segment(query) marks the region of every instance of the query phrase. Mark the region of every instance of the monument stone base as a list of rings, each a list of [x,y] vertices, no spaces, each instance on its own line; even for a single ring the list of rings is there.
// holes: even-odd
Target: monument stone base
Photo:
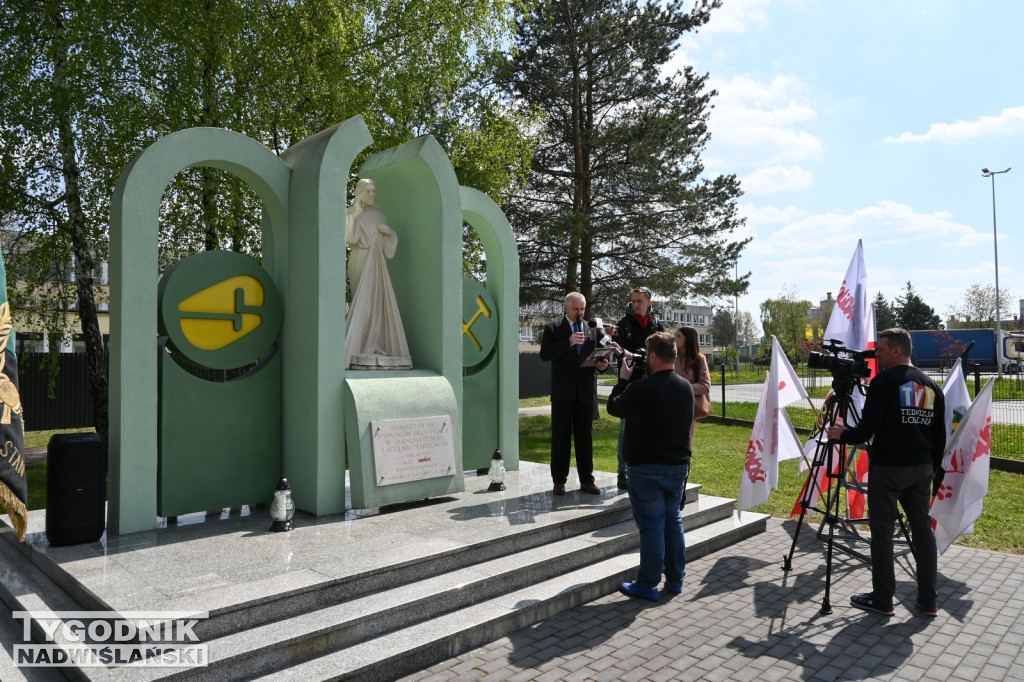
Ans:
[[[454,391],[444,376],[425,370],[374,371],[348,370],[345,381],[344,408],[347,458],[349,462],[351,502],[353,508],[360,509],[412,501],[464,491],[461,427]],[[404,438],[395,437],[402,428],[408,435]],[[384,434],[393,437],[387,447],[384,442]]]

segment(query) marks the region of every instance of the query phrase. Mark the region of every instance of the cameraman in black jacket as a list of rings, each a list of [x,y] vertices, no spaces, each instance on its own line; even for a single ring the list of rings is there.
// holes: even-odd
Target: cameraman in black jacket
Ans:
[[[937,616],[937,548],[929,514],[931,484],[934,476],[942,471],[941,464],[946,442],[944,396],[934,382],[911,363],[912,340],[908,332],[900,327],[880,331],[876,357],[885,369],[870,382],[861,422],[851,428],[836,424],[828,429],[828,437],[844,444],[860,444],[874,437],[869,453],[868,501],[871,538],[872,592],[851,597],[852,606],[889,616],[894,613],[893,601],[895,590],[893,535],[898,516],[897,501],[901,504],[910,524],[917,565],[918,596],[915,605],[928,617]]]

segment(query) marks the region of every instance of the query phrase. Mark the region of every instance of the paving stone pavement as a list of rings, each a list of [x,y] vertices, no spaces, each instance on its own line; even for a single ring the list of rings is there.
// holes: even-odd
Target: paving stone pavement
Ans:
[[[615,594],[584,604],[406,678],[413,680],[796,680],[1024,680],[1024,556],[952,546],[940,559],[939,617],[928,619],[915,610],[916,588],[908,556],[898,557],[896,613],[891,619],[850,607],[850,595],[870,590],[870,571],[866,562],[838,552],[834,555],[829,616],[820,614],[825,590],[825,544],[815,537],[817,526],[802,526],[791,572],[782,572],[782,558],[790,549],[795,522],[770,519],[767,532],[688,564],[683,594],[650,603]]]

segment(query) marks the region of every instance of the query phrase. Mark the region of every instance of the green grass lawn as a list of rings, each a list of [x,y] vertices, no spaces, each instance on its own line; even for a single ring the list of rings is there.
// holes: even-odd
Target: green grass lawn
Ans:
[[[1024,443],[1024,426],[1003,424],[993,424],[991,432],[992,436],[992,456],[1020,460],[1024,459],[1024,452],[1020,452],[1022,443]],[[794,427],[808,429],[813,429],[816,419],[815,412],[809,408],[792,406],[785,408]],[[730,418],[749,421],[754,421],[758,407],[757,403],[737,403],[731,402],[726,405],[725,415]],[[721,403],[713,406],[714,416],[721,416]]]
[[[91,428],[85,428],[81,429],[54,430],[38,431],[25,432],[25,448],[47,447],[50,439],[53,435],[61,433],[95,433],[95,429]]]
[[[702,422],[698,425],[694,441],[691,481],[703,485],[702,492],[713,496],[737,498],[739,490],[740,474],[751,432],[749,427]],[[975,524],[975,535],[960,538],[955,544],[1024,555],[1024,476],[992,470],[983,514]],[[539,416],[520,419],[520,458],[531,462],[549,464],[550,448],[550,416]],[[797,462],[792,460],[780,463],[779,488],[771,493],[769,502],[752,510],[787,519],[799,493],[804,477],[797,474]],[[618,470],[616,454],[619,420],[608,415],[602,406],[600,419],[594,426],[594,463],[597,470],[611,472]],[[45,508],[46,464],[27,468],[30,510]],[[757,404],[728,403],[729,417],[754,420]],[[788,411],[795,426],[809,428],[813,422],[813,412],[807,409],[789,407]],[[54,431],[26,432],[26,447],[45,447]],[[543,397],[520,400],[520,406],[548,405],[550,399]],[[993,451],[999,432],[993,427]]]
[[[741,471],[752,430],[748,427],[706,423],[699,423],[695,433],[690,480],[703,486],[702,492],[709,495],[732,498],[738,497]],[[1024,555],[1024,476],[992,470],[983,514],[975,524],[975,535],[960,538],[955,544]],[[788,518],[800,492],[804,476],[797,474],[798,461],[791,460],[780,463],[779,489],[773,491],[767,503],[752,510],[783,519]],[[520,422],[520,458],[529,462],[548,463],[550,456],[550,418],[546,416],[523,418]],[[595,423],[594,436],[595,469],[614,473],[617,469],[616,451],[618,432],[618,419],[607,415],[602,407],[600,421]]]

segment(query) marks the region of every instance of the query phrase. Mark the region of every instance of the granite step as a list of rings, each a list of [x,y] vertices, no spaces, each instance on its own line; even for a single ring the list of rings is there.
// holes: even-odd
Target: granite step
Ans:
[[[624,494],[605,502],[588,513],[556,523],[517,526],[499,537],[397,563],[383,560],[381,567],[351,574],[339,579],[315,582],[282,592],[276,587],[253,586],[248,593],[230,598],[230,605],[207,609],[204,605],[169,603],[166,607],[173,610],[208,610],[209,617],[201,621],[195,631],[205,642],[244,629],[300,615],[359,596],[402,586],[411,582],[445,574],[465,566],[544,546],[632,519],[628,498]],[[9,527],[0,523],[5,532],[0,535],[0,545],[32,562],[33,571],[47,575],[55,587],[83,609],[102,611],[111,608],[50,560],[45,551],[39,552],[25,543],[18,543]],[[700,485],[688,486],[687,498],[699,496]],[[573,492],[565,496],[570,503]]]
[[[20,549],[13,530],[0,522],[0,643],[0,680],[7,682],[65,680],[65,676],[58,669],[48,668],[17,667],[12,655],[14,645],[24,643],[23,621],[13,617],[13,611],[32,611],[38,613],[81,610],[82,606],[65,592],[32,562],[30,555]],[[33,640],[42,641],[43,635],[37,623],[32,622]]]
[[[249,593],[218,596],[195,630],[209,650],[210,666],[187,669],[147,668],[79,668],[63,670],[68,679],[86,680],[215,679],[310,679],[355,677],[388,680],[474,647],[560,611],[610,593],[636,570],[639,542],[627,497],[622,494],[591,500],[572,491],[563,502],[585,507],[587,513],[546,523],[515,525],[480,541],[435,552],[405,552],[406,560],[382,558],[375,570],[357,570],[342,576],[285,589],[262,589],[257,581]],[[8,528],[0,543],[3,584],[16,586],[2,592],[8,610],[106,610],[106,604],[81,585],[63,586],[62,569],[45,554],[14,541]],[[741,522],[733,511],[733,500],[699,495],[700,485],[690,485],[684,515],[689,559],[704,555],[764,529],[767,517],[745,513]],[[54,679],[46,668],[35,677],[14,668],[12,679]],[[0,669],[12,661],[0,654]],[[175,611],[176,602],[167,602],[165,606]]]
[[[514,591],[387,634],[287,668],[266,672],[256,680],[391,680],[423,669],[500,638],[515,630],[528,626],[565,610],[615,592],[621,582],[634,579],[640,551],[633,550]],[[730,517],[687,532],[687,560],[694,560],[766,530],[768,515],[744,513],[742,520],[734,513]]]
[[[630,519],[556,542],[480,563],[304,614],[209,641],[211,659],[209,669],[182,674],[181,679],[243,680],[349,647],[357,647],[363,642],[405,629],[418,622],[432,622],[454,611],[472,610],[489,601],[507,599],[507,595],[530,590],[547,581],[555,581],[591,565],[624,555],[632,555],[631,564],[635,569],[639,541],[634,522]],[[688,505],[684,513],[685,523],[697,544],[689,552],[700,553],[706,543],[709,549],[722,533],[732,529],[733,499],[703,496]],[[700,528],[722,523],[709,537]],[[612,581],[611,590],[619,584]]]

